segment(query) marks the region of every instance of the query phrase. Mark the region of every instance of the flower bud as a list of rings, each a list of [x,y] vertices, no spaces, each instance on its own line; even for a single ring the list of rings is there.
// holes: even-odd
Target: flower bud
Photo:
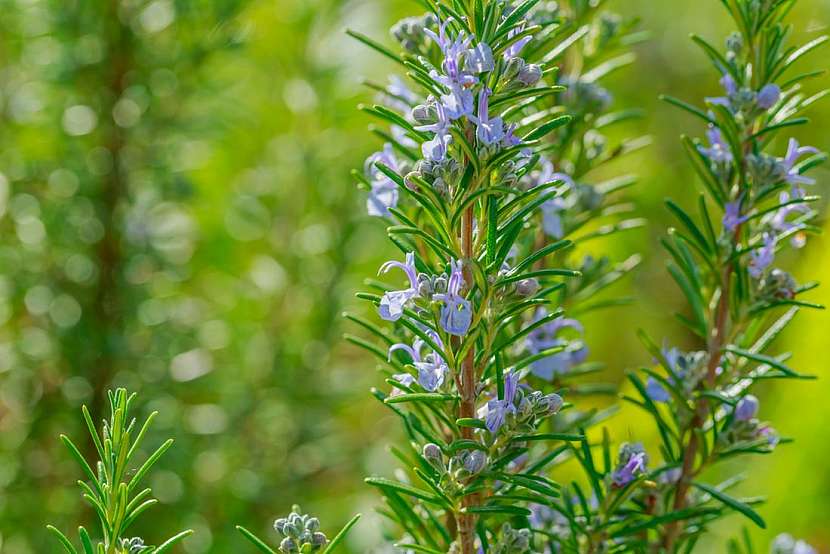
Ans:
[[[526,297],[530,297],[535,295],[538,291],[540,287],[538,280],[534,278],[520,280],[516,285],[516,291],[519,296]]]
[[[508,62],[504,71],[504,79],[509,83],[514,81],[525,68],[527,65],[523,59],[519,57],[512,57]]]
[[[517,80],[526,87],[530,87],[536,84],[541,80],[542,74],[542,70],[540,66],[535,64],[528,64],[521,70],[520,70],[517,76]]]
[[[479,450],[468,450],[460,453],[460,459],[463,469],[470,475],[475,475],[483,470],[487,463],[487,455],[483,452]]]
[[[759,407],[759,402],[757,398],[751,394],[743,397],[738,403],[735,409],[734,415],[736,420],[741,421],[748,421],[754,418],[757,414]]]
[[[412,111],[412,117],[419,125],[430,125],[436,123],[439,117],[437,108],[434,101],[426,104],[417,105]]]
[[[315,532],[312,537],[311,542],[313,546],[317,547],[321,547],[326,545],[328,541],[326,535],[320,532]]]
[[[759,91],[757,95],[756,100],[758,107],[764,110],[768,110],[776,104],[780,98],[781,92],[780,88],[774,84],[768,84]]]
[[[437,470],[442,473],[445,472],[443,453],[440,447],[433,443],[428,443],[423,446],[422,453],[423,457]]]
[[[296,542],[291,537],[285,537],[281,542],[279,546],[280,552],[284,554],[294,554],[300,552]]]

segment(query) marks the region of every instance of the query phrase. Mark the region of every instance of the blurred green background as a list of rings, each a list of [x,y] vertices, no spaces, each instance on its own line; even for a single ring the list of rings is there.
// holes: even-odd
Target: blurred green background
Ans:
[[[389,42],[387,28],[400,17],[419,12],[412,0],[0,0],[0,553],[9,554],[56,552],[45,523],[69,530],[92,515],[79,501],[78,470],[57,440],[60,432],[84,442],[79,413],[84,402],[100,415],[102,392],[111,385],[139,391],[142,412],[161,411],[148,445],[177,439],[148,481],[161,501],[133,530],[152,540],[187,526],[198,531],[182,548],[188,553],[248,551],[232,528],[239,522],[272,538],[271,522],[298,501],[333,531],[355,510],[368,515],[352,537],[351,552],[370,552],[380,537],[381,522],[370,513],[378,498],[361,481],[365,474],[392,471],[385,444],[396,437],[396,423],[367,393],[379,380],[371,360],[342,341],[342,310],[363,310],[352,295],[394,250],[384,239],[382,222],[365,217],[364,198],[348,175],[378,146],[356,105],[373,97],[360,83],[366,76],[382,82],[392,67],[342,33],[348,26]],[[649,361],[633,334],[639,326],[678,345],[692,345],[669,313],[681,300],[665,274],[658,241],[669,221],[662,202],[667,195],[689,203],[696,186],[678,141],[679,132],[702,134],[698,123],[656,99],[662,91],[694,102],[719,92],[716,75],[687,36],[693,31],[719,42],[731,28],[718,0],[614,0],[608,9],[641,17],[652,39],[637,47],[638,63],[606,81],[619,106],[642,106],[649,114],[630,134],[651,134],[653,146],[615,165],[614,171],[642,175],[634,196],[650,227],[595,246],[617,259],[641,251],[645,263],[625,285],[638,300],[635,305],[587,321],[592,359],[608,361],[610,378],[622,383],[623,370]],[[822,379],[761,388],[762,414],[796,442],[753,464],[743,491],[772,499],[762,510],[769,529],[753,533],[762,550],[778,532],[789,531],[830,553],[830,476],[828,431],[830,382],[825,364],[828,316],[818,312],[801,314],[778,347],[796,351],[795,366]],[[824,32],[830,17],[829,0],[801,0],[791,16],[800,42]],[[830,277],[826,238],[817,237],[791,263],[800,281]],[[796,130],[801,141],[827,150],[830,105],[821,102],[811,114],[815,124]],[[634,410],[626,409],[610,423],[618,439],[653,437],[653,430]],[[736,516],[726,521],[703,551],[719,552],[724,539],[735,535],[744,523]],[[801,63],[803,68],[826,68],[826,50]],[[830,289],[819,289],[813,299],[830,303]],[[819,172],[820,192],[826,194],[827,171]]]

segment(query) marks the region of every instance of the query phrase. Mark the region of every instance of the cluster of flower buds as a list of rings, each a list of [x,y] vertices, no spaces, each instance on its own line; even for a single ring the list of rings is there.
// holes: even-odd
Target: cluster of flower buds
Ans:
[[[793,276],[789,273],[783,270],[775,268],[768,273],[759,284],[761,298],[768,300],[792,300],[795,296],[798,286]]]
[[[706,375],[708,359],[708,355],[705,351],[683,352],[676,348],[663,348],[662,355],[669,373],[666,379],[669,385],[677,387],[684,393],[684,397],[688,397]],[[650,399],[655,402],[668,403],[673,399],[669,390],[654,377],[649,377],[647,382],[646,391]]]
[[[284,554],[295,554],[315,552],[322,550],[328,542],[326,535],[319,531],[320,524],[317,518],[301,513],[299,506],[294,505],[291,513],[286,517],[277,519],[274,523],[274,528],[283,538],[279,546],[279,551]]]
[[[508,523],[503,523],[501,530],[501,536],[499,542],[491,547],[494,554],[526,554],[531,552],[532,538],[532,534],[530,529],[515,529]]]
[[[421,53],[428,47],[427,43],[428,35],[423,31],[428,28],[436,28],[439,22],[433,13],[427,13],[420,16],[409,17],[401,20],[392,27],[391,32],[394,37],[406,51],[413,53]]]
[[[774,448],[780,440],[776,431],[769,425],[757,419],[760,404],[758,399],[753,395],[747,394],[738,401],[733,411],[730,425],[720,433],[718,439],[722,447],[730,447],[736,444],[761,441],[770,449]]]
[[[489,462],[487,453],[482,450],[476,449],[461,450],[447,459],[442,450],[436,443],[426,443],[422,449],[422,457],[441,475],[449,475],[455,483],[460,483],[484,471]]]

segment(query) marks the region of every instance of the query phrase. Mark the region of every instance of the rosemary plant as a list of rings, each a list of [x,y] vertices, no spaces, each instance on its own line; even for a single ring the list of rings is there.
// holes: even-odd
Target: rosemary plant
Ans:
[[[632,61],[624,47],[637,39],[632,23],[601,12],[597,2],[542,3],[532,0],[524,2],[422,2],[428,13],[398,22],[391,32],[404,50],[400,54],[356,32],[353,36],[402,66],[416,90],[397,77],[388,88],[371,83],[385,103],[362,108],[389,126],[389,131],[373,129],[386,143],[355,176],[368,191],[368,214],[392,221],[386,232],[403,258],[382,265],[380,274],[401,271],[406,278],[404,289],[369,280],[378,293],[360,293],[392,327],[391,333],[352,313],[346,315],[380,341],[381,345],[350,335],[346,338],[380,358],[389,388],[372,393],[402,419],[410,444],[391,449],[409,471],[396,480],[372,476],[366,482],[380,489],[387,504],[383,511],[404,535],[397,547],[426,552],[528,552],[549,549],[560,538],[546,529],[563,490],[545,474],[555,465],[590,448],[582,430],[602,420],[609,412],[577,411],[561,396],[608,391],[606,386],[572,384],[571,379],[598,372],[602,365],[588,362],[581,323],[563,313],[577,314],[618,304],[619,300],[593,298],[637,265],[636,256],[618,264],[588,256],[576,260],[574,245],[641,225],[638,219],[621,219],[630,208],[617,193],[635,181],[628,176],[600,182],[592,181],[591,171],[645,143],[641,139],[608,149],[600,130],[638,114],[632,111],[609,112],[610,94],[597,83],[607,73]],[[576,483],[572,499],[583,494]]]
[[[142,513],[157,502],[151,495],[150,488],[139,489],[139,483],[157,461],[172,444],[174,439],[169,439],[160,446],[136,469],[131,469],[130,465],[141,446],[141,442],[157,412],[151,413],[139,429],[136,418],[130,418],[129,412],[135,399],[135,394],[129,395],[124,388],[108,394],[111,415],[109,421],[104,421],[100,435],[96,429],[89,411],[85,405],[81,410],[99,458],[94,471],[71,439],[62,435],[61,439],[84,472],[85,480],[77,482],[83,491],[83,497],[91,506],[99,518],[101,540],[94,539],[83,525],[78,529],[81,549],[76,548],[66,535],[51,525],[46,527],[57,537],[65,552],[72,554],[160,554],[172,551],[173,546],[192,533],[189,529],[175,535],[158,546],[146,545],[142,538],[128,536],[127,530]]]
[[[826,155],[789,137],[785,146],[780,139],[794,127],[808,122],[800,114],[827,91],[808,97],[802,90],[803,83],[816,73],[789,74],[794,63],[827,40],[824,36],[797,48],[786,44],[792,30],[783,22],[796,0],[722,0],[739,30],[727,37],[725,50],[720,50],[701,37],[692,36],[719,72],[722,94],[706,99],[703,109],[670,97],[664,98],[705,123],[707,141],[683,137],[683,142],[704,187],[695,210],[688,211],[670,200],[667,205],[680,222],[663,242],[670,255],[669,271],[688,302],[688,309],[676,317],[700,340],[700,350],[689,352],[657,347],[646,335],[642,336],[661,369],[630,376],[640,398],[628,398],[651,415],[659,431],[662,463],[649,474],[650,479],[637,494],[642,523],[630,517],[626,525],[642,530],[643,548],[667,552],[690,551],[710,523],[735,510],[763,528],[765,522],[752,506],[759,500],[734,498],[727,490],[741,480],[737,475],[715,484],[706,483],[706,471],[723,460],[771,452],[782,440],[771,424],[765,421],[758,399],[750,393],[753,386],[766,380],[810,378],[787,366],[788,355],[770,351],[774,340],[801,308],[823,308],[801,298],[818,284],[799,284],[791,274],[777,266],[776,260],[786,247],[801,248],[811,230],[817,198],[807,191],[816,182],[806,173],[827,159]]]

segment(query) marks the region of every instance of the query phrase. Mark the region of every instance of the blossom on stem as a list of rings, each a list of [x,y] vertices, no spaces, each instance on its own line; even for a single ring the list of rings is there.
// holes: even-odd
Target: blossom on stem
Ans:
[[[727,165],[733,162],[733,155],[729,146],[724,139],[721,130],[714,125],[710,125],[706,133],[708,139],[710,143],[710,147],[706,148],[702,146],[698,146],[698,150],[710,160],[713,164]]]
[[[468,117],[472,122],[476,124],[476,136],[481,144],[485,146],[489,146],[498,145],[503,142],[506,136],[504,123],[501,117],[490,118],[489,113],[489,97],[493,92],[486,87],[479,93],[478,110],[478,115]]]
[[[484,417],[486,427],[491,434],[496,434],[504,424],[508,415],[516,415],[516,408],[514,404],[519,382],[519,375],[514,371],[508,371],[503,374],[504,382],[504,394],[503,399],[496,399],[488,401],[486,405],[479,410],[478,417]]]
[[[614,486],[620,488],[624,487],[636,479],[638,475],[645,473],[648,460],[648,457],[641,443],[630,444],[626,443],[621,446],[619,455],[617,468],[613,473],[611,478]]]
[[[449,334],[457,336],[465,336],[472,322],[472,306],[470,301],[459,295],[464,286],[464,278],[462,268],[462,261],[453,259],[450,264],[451,271],[447,286],[447,292],[433,295],[433,301],[442,302],[439,322],[442,329]]]
[[[741,216],[741,199],[727,203],[725,206],[725,213],[722,222],[725,229],[730,233],[734,233],[738,226],[748,220],[748,216]]]
[[[582,325],[575,319],[559,318],[545,324],[533,330],[526,340],[526,346],[531,355],[537,355],[549,349],[559,347],[566,347],[569,342],[557,336],[564,329],[574,329],[581,337],[584,332]],[[581,344],[577,349],[573,350],[564,349],[535,361],[531,365],[531,372],[538,377],[545,380],[552,380],[555,376],[567,373],[572,367],[585,361],[588,354],[588,348]],[[547,315],[546,310],[540,309],[535,313],[534,322],[538,321]]]
[[[720,105],[728,108],[732,108],[732,97],[738,93],[738,86],[731,74],[727,73],[722,76],[719,82],[726,93],[726,96],[716,97],[709,97],[705,98],[706,102],[713,105]]]
[[[398,343],[391,346],[388,352],[388,356],[390,360],[393,353],[398,350],[402,350],[408,353],[413,361],[413,365],[418,371],[418,376],[417,381],[419,385],[429,392],[434,392],[440,388],[443,384],[448,370],[448,366],[439,353],[431,350],[426,355],[422,355],[422,351],[426,343],[420,339],[415,339],[412,346],[402,343]],[[429,332],[430,336],[437,344],[439,348],[442,346],[440,339],[434,332]]]
[[[759,248],[757,248],[750,253],[750,257],[748,269],[751,276],[756,279],[761,278],[768,267],[774,262],[775,250],[777,239],[773,233],[765,232],[762,237],[763,245]]]
[[[386,143],[382,151],[374,153],[365,162],[365,172],[370,180],[371,190],[367,202],[368,215],[382,217],[392,216],[388,208],[397,206],[399,194],[397,184],[387,175],[378,168],[376,164],[381,164],[396,172],[401,172],[400,163],[396,157],[391,144]]]
[[[380,317],[388,321],[397,321],[403,314],[404,309],[409,302],[418,296],[418,278],[417,271],[415,267],[415,256],[413,251],[406,255],[406,259],[404,263],[396,261],[388,261],[381,266],[379,273],[386,273],[393,268],[399,268],[404,271],[409,281],[410,286],[405,289],[386,292],[380,301],[379,310]]]
[[[784,180],[791,185],[813,185],[816,181],[814,179],[801,175],[795,166],[799,158],[804,155],[817,153],[818,151],[815,147],[805,146],[800,146],[798,142],[795,138],[790,138],[788,145],[788,149],[786,155],[781,161],[786,173]]]

